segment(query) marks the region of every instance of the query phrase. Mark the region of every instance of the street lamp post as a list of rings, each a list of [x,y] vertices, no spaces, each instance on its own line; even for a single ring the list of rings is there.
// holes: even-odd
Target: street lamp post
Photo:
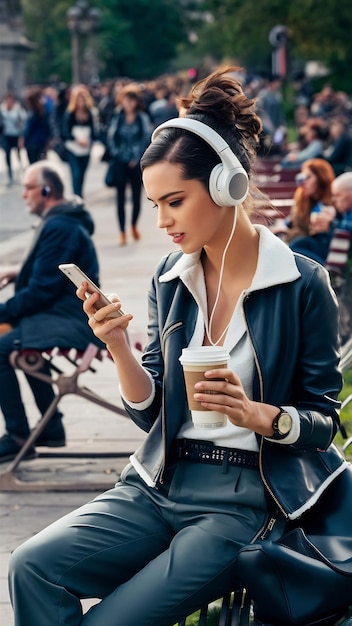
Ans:
[[[272,58],[272,74],[280,76],[281,78],[285,78],[287,73],[286,60],[286,48],[287,40],[289,35],[289,31],[287,27],[282,25],[275,25],[271,30],[269,34],[269,41],[273,47]]]
[[[84,0],[78,0],[67,12],[68,27],[70,31],[71,35],[72,71],[72,83],[76,84],[80,82],[85,78],[85,82],[97,80],[98,72],[98,67],[96,45],[96,34],[99,24],[100,12],[98,8],[90,7],[89,3]],[[82,61],[84,56],[82,49],[82,44],[84,40],[89,48],[89,69],[86,76],[83,77],[83,65]]]

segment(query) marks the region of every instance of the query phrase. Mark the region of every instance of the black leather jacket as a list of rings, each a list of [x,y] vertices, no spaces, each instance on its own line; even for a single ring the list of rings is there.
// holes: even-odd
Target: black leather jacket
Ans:
[[[326,270],[320,264],[296,254],[297,279],[253,292],[244,301],[245,320],[255,356],[255,374],[253,384],[253,399],[278,406],[293,406],[298,410],[300,421],[300,435],[295,444],[285,445],[258,436],[260,455],[260,472],[270,500],[286,518],[295,519],[316,502],[323,491],[346,466],[346,462],[332,443],[339,424],[337,399],[342,384],[338,364],[337,305]],[[138,472],[150,486],[158,486],[162,481],[167,453],[188,413],[183,374],[179,360],[182,348],[188,345],[194,331],[198,310],[196,302],[180,278],[161,283],[159,277],[172,267],[182,253],[173,253],[161,262],[156,271],[149,294],[149,321],[148,344],[143,359],[143,364],[155,381],[155,395],[151,405],[143,410],[137,410],[125,404],[127,411],[136,424],[149,433],[145,441],[131,458]]]

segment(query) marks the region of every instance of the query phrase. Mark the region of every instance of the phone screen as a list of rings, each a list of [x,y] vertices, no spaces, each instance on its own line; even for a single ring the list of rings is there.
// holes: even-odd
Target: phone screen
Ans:
[[[74,264],[68,263],[70,264],[61,264],[57,267],[79,288],[83,281],[88,283],[88,287],[87,291],[89,295],[90,294],[95,292],[99,293],[99,298],[95,304],[95,307],[98,309],[112,303],[107,297],[100,289],[78,266]],[[110,317],[119,317],[126,314],[120,309],[110,314]]]

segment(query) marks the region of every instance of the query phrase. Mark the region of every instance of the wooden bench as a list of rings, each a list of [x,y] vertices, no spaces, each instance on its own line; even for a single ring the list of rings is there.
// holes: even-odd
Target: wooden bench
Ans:
[[[260,623],[255,620],[253,613],[253,608],[251,599],[243,588],[227,594],[217,601],[204,606],[199,611],[199,615],[196,622],[197,626],[206,626],[211,623],[211,626],[260,626]],[[190,615],[178,622],[178,626],[188,626]],[[195,623],[193,614],[193,624]]]
[[[200,609],[195,622],[195,614],[192,615],[192,624],[198,626],[278,626],[274,624],[263,623],[257,619],[254,613],[253,601],[245,589],[239,589],[230,594],[226,594],[222,598],[215,602],[205,606]],[[315,626],[352,626],[351,609],[346,608],[340,615],[338,619],[335,618],[317,621]],[[187,626],[191,623],[190,620],[191,616],[189,616],[178,622],[178,626]]]
[[[257,160],[253,177],[253,181],[257,188],[267,197],[267,202],[264,197],[262,203],[258,197],[256,204],[257,210],[252,217],[252,221],[256,223],[262,223],[266,225],[276,234],[280,236],[286,231],[284,220],[290,213],[293,203],[293,197],[297,187],[295,177],[300,170],[299,168],[285,169],[281,166],[280,158],[264,158],[262,157]],[[269,202],[270,207],[266,206]]]
[[[106,350],[102,350],[93,344],[89,344],[83,352],[72,349],[64,349],[57,347],[42,351],[33,349],[29,350],[14,350],[10,356],[10,362],[14,368],[21,370],[26,374],[50,384],[57,390],[53,400],[47,410],[29,436],[15,458],[4,472],[0,472],[0,491],[76,491],[81,487],[76,483],[42,481],[33,483],[21,481],[15,476],[15,471],[30,447],[35,445],[37,439],[43,430],[49,423],[63,397],[68,394],[73,394],[123,416],[127,416],[123,407],[113,404],[92,390],[80,384],[79,378],[83,373],[88,371],[95,372],[94,360],[101,361],[109,357]],[[127,451],[121,452],[69,453],[55,449],[55,452],[45,453],[45,457],[110,457],[127,457],[132,453]],[[88,490],[105,489],[106,485],[84,482],[83,489]],[[70,363],[74,370],[69,373],[65,371],[61,364],[62,361]],[[48,365],[49,373],[41,372],[44,364]]]

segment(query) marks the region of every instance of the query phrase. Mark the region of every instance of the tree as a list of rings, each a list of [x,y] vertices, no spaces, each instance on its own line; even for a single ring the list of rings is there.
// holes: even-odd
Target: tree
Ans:
[[[268,34],[275,25],[282,24],[289,28],[290,35],[288,44],[290,68],[294,69],[295,65],[310,60],[318,60],[326,64],[331,69],[331,83],[337,88],[352,92],[352,79],[350,72],[352,61],[352,43],[350,34],[352,29],[352,14],[350,0],[339,0],[338,6],[334,0],[260,0],[205,0],[204,9],[210,12],[213,17],[213,22],[207,25],[200,38],[200,44],[204,53],[207,41],[212,41],[212,46],[218,58],[228,57],[237,60],[246,67],[252,69],[266,68],[267,73],[271,68],[271,46],[268,40]]]
[[[46,0],[22,0],[26,34],[29,40],[34,43],[35,47],[28,59],[27,66],[28,82],[37,83],[47,83],[52,75],[57,75],[62,80],[68,81],[71,74],[70,36],[67,26],[66,11],[70,5],[69,1],[63,2],[56,2],[49,7]]]
[[[94,0],[90,3],[99,8],[101,13],[98,43],[101,77],[127,76],[141,80],[154,77],[191,60],[192,66],[202,64],[205,58],[212,58],[215,65],[227,60],[243,66],[251,71],[270,73],[272,48],[268,39],[269,32],[277,23],[287,26],[290,33],[288,44],[289,71],[309,60],[320,60],[331,69],[330,81],[334,87],[352,92],[352,79],[350,72],[352,61],[352,13],[349,0],[321,0],[219,0]],[[60,0],[48,6],[47,0],[22,0],[28,38],[38,46],[29,59],[29,79],[46,83],[50,75],[59,74],[63,80],[70,81],[71,75],[70,39],[67,24],[67,9],[77,0]]]
[[[188,25],[187,11],[194,3],[185,1],[176,3],[171,0],[109,0],[94,0],[89,4],[100,9],[101,14],[99,30],[97,34],[101,77],[128,76],[137,79],[151,78],[167,70],[171,59],[175,56],[178,43],[186,38]],[[60,0],[49,7],[47,0],[23,0],[23,6],[28,38],[37,45],[28,64],[29,78],[37,82],[47,82],[51,74],[59,74],[62,80],[69,82],[71,77],[71,63],[70,40],[67,24],[67,11],[76,0]]]

